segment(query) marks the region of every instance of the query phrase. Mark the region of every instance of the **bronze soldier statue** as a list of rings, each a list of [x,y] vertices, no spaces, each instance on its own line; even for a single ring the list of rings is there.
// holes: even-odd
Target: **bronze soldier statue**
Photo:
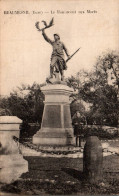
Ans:
[[[65,59],[64,54],[64,50],[68,58],[69,61],[70,57],[70,54],[69,56],[68,51],[65,46],[60,40],[60,36],[58,34],[54,34],[54,40],[49,39],[45,32],[45,29],[50,27],[54,25],[53,22],[54,22],[53,17],[49,24],[46,23],[46,21],[41,21],[43,22],[45,27],[41,29],[40,29],[39,25],[39,21],[38,23],[37,21],[35,25],[38,30],[38,31],[42,31],[42,34],[45,40],[52,45],[53,49],[52,55],[51,56],[50,73],[51,78],[53,78],[54,72],[54,71],[59,73],[60,71],[61,77],[62,82],[64,79],[64,70],[68,69],[67,68]]]
[[[40,22],[36,22],[35,25],[38,31],[42,31],[42,34],[44,38],[48,43],[52,45],[53,51],[51,56],[50,73],[51,78],[53,78],[53,75],[57,76],[56,75],[55,73],[57,72],[59,73],[60,71],[61,77],[62,82],[64,79],[64,70],[68,69],[67,68],[66,62],[67,62],[78,52],[80,48],[77,50],[70,56],[67,49],[64,44],[60,40],[60,36],[58,34],[54,34],[54,40],[49,39],[45,32],[45,28],[46,29],[54,25],[53,22],[54,22],[53,17],[49,24],[46,23],[46,21],[41,21],[43,22],[45,27],[41,29],[40,30],[39,23]],[[67,57],[67,61],[66,59],[65,61],[64,50],[68,58]]]
[[[61,79],[63,82],[64,78],[64,70],[68,69],[67,68],[65,59],[64,54],[64,50],[69,60],[70,56],[67,49],[64,44],[64,42],[63,44],[60,40],[60,36],[58,34],[54,34],[54,41],[53,41],[47,37],[46,32],[45,34],[45,29],[43,29],[42,32],[42,34],[44,38],[48,43],[52,45],[53,49],[53,51],[51,57],[50,71],[50,75],[52,79],[53,78],[54,68],[56,72],[60,72],[61,76]]]

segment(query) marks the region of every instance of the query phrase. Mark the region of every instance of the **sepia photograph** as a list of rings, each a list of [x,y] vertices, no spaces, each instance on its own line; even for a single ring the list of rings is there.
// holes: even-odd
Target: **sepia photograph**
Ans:
[[[119,195],[119,0],[56,0],[0,0],[0,41],[1,45],[0,50],[0,196],[55,195]]]

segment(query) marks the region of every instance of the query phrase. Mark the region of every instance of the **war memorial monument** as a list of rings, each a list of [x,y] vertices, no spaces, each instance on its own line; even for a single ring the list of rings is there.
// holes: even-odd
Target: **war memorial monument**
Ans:
[[[39,28],[39,24],[37,21],[36,25],[37,29],[42,32],[42,34],[45,40],[52,46],[53,50],[51,57],[50,70],[50,77],[46,79],[47,83],[45,86],[41,87],[41,91],[44,93],[45,97],[44,106],[44,110],[42,120],[41,129],[34,135],[33,139],[33,143],[35,144],[42,145],[59,146],[63,146],[72,145],[74,142],[74,138],[72,124],[70,110],[70,106],[69,97],[73,91],[73,89],[67,86],[67,84],[64,78],[64,72],[67,68],[66,62],[72,58],[72,57],[78,50],[72,55],[70,56],[66,47],[60,40],[60,36],[58,34],[54,34],[54,41],[51,40],[46,34],[45,30],[50,27],[53,26],[53,18],[48,26],[45,21],[42,21],[46,27],[42,29]],[[67,56],[67,60],[65,62],[64,53],[65,52]]]

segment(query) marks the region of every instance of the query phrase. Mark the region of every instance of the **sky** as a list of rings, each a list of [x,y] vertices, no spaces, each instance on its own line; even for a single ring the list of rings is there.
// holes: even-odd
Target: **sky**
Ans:
[[[54,16],[54,26],[46,30],[47,35],[53,40],[53,33],[58,33],[68,49],[69,53],[73,54],[77,49],[81,47],[78,53],[67,63],[68,69],[65,73],[65,77],[67,77],[75,74],[82,69],[89,70],[93,69],[97,57],[107,50],[119,50],[119,27],[118,23],[119,19],[119,0],[90,0],[92,1],[84,0],[66,1],[62,0],[58,1],[48,0],[50,1],[36,0],[14,0],[16,1],[8,0],[1,1],[1,18],[0,24],[1,28],[0,33],[1,45],[0,80],[0,95],[8,95],[14,89],[22,84],[29,84],[31,85],[35,82],[40,84],[44,82],[49,75],[50,61],[52,50],[52,46],[43,39],[41,32],[37,31],[35,24],[38,20],[40,23],[40,27],[43,27],[43,23],[40,21],[44,20],[48,23]],[[4,14],[4,11],[28,11],[30,14]],[[89,10],[93,13],[88,13],[87,10]],[[70,11],[70,14],[65,12]]]

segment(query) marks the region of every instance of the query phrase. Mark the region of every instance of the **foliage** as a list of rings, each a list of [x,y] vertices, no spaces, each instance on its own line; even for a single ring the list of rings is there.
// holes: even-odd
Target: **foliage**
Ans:
[[[0,116],[11,116],[12,115],[10,111],[11,110],[9,110],[5,108],[6,109],[0,108]]]
[[[90,105],[90,109],[91,110],[87,111],[84,110],[83,115],[85,115],[87,120],[88,124],[96,124],[116,126],[118,123],[118,108],[119,104],[118,95],[118,89],[113,85],[109,85],[108,82],[108,75],[107,68],[105,64],[108,60],[108,65],[113,62],[118,64],[119,60],[119,56],[115,55],[112,53],[107,53],[109,54],[105,54],[101,57],[102,56],[98,57],[95,65],[92,71],[88,72],[82,70],[78,72],[76,77],[72,76],[68,79],[68,84],[69,86],[74,88],[74,92],[77,92],[72,95],[72,102],[71,104],[75,102],[75,106],[77,104],[77,100],[82,100],[89,104],[92,104]]]
[[[27,85],[29,86],[22,85],[22,86],[17,88],[17,90],[12,92],[7,98],[2,98],[0,102],[0,107],[4,109],[10,109],[8,110],[12,113],[11,114],[20,118],[25,121],[32,122],[41,122],[43,110],[43,104],[44,96],[40,89],[40,85],[39,85],[35,83],[31,86]]]
[[[84,125],[83,127],[83,131],[82,129],[84,137],[90,136],[91,135],[99,137],[101,139],[110,139],[117,138],[118,136],[118,128],[111,127],[107,126],[91,125]]]
[[[79,101],[81,100],[76,100],[78,101],[73,101],[70,106],[71,110],[71,116],[75,116],[73,115],[77,112],[75,111],[79,111],[82,116],[85,112],[85,108],[84,105]]]
[[[119,56],[117,51],[108,51],[108,52],[103,54],[99,59],[97,62],[102,64],[102,65],[106,72],[108,72],[108,70],[112,69],[112,71],[115,77],[115,81],[114,84],[119,86]]]

